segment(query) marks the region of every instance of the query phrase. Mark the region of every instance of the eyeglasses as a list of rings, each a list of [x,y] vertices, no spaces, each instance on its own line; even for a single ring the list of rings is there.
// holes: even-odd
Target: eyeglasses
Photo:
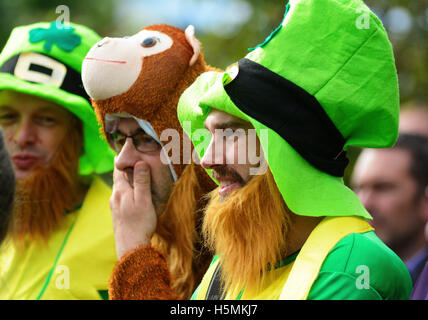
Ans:
[[[137,151],[142,152],[152,152],[157,151],[161,148],[157,141],[143,131],[140,130],[132,135],[126,135],[120,132],[108,133],[107,135],[107,139],[111,147],[118,153],[120,153],[124,146],[128,138],[131,138],[133,144]]]

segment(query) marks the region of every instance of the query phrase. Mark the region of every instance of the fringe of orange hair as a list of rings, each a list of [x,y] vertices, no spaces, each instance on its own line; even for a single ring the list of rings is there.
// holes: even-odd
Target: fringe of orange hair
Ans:
[[[290,228],[290,215],[288,209],[269,169],[265,174],[254,176],[245,186],[231,194],[222,202],[217,189],[209,194],[210,199],[204,216],[203,227],[203,234],[208,247],[220,256],[221,277],[225,292],[229,293],[232,299],[238,296],[239,292],[244,288],[247,293],[255,293],[262,289],[264,283],[270,279],[272,272],[267,272],[286,256],[287,234]]]

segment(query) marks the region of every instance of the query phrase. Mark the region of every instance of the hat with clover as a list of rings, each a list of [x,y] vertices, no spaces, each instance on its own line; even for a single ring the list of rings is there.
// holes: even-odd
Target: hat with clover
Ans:
[[[283,22],[265,41],[237,63],[237,67],[223,73],[217,72],[205,72],[184,92],[179,101],[178,112],[180,122],[190,121],[191,125],[184,126],[200,156],[204,155],[206,144],[195,131],[204,129],[203,123],[212,108],[218,109],[250,122],[256,129],[270,169],[286,204],[296,214],[308,216],[357,216],[371,218],[354,192],[344,185],[343,175],[348,162],[346,151],[348,146],[383,148],[392,146],[398,135],[399,96],[397,76],[392,48],[381,22],[361,0],[289,0]],[[262,140],[262,131],[268,135]]]
[[[49,100],[62,106],[72,113],[81,120],[83,125],[84,149],[79,161],[79,174],[88,175],[95,173],[101,174],[112,170],[114,154],[100,133],[100,128],[88,97],[83,87],[81,79],[81,66],[84,58],[91,47],[101,39],[95,32],[84,26],[72,23],[66,24],[55,22],[43,22],[14,28],[5,46],[0,54],[0,90],[10,90],[32,95]]]

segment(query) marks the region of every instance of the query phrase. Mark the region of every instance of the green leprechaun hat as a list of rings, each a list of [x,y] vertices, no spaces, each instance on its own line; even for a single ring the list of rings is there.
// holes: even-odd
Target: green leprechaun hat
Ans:
[[[98,122],[87,95],[83,87],[81,79],[81,66],[84,58],[91,47],[101,39],[95,32],[84,26],[72,23],[64,24],[57,22],[47,23],[43,22],[30,25],[17,27],[13,30],[0,56],[0,90],[11,90],[40,97],[49,100],[62,106],[79,118],[83,122],[84,144],[84,149],[79,161],[79,175],[89,175],[93,173],[101,174],[113,170],[113,165],[114,154],[107,143],[101,136]]]
[[[205,72],[182,94],[178,109],[179,118],[201,157],[207,144],[199,141],[200,134],[194,135],[195,130],[203,129],[203,123],[211,108],[222,110],[252,123],[260,139],[268,163],[280,191],[288,207],[297,214],[309,216],[359,216],[370,219],[370,214],[366,211],[354,192],[344,185],[343,174],[348,162],[346,152],[347,146],[372,147],[391,147],[398,136],[399,94],[397,77],[392,48],[381,22],[361,0],[291,0],[286,8],[286,14],[282,23],[264,42],[238,62],[236,70],[223,73],[217,72]],[[267,139],[261,139],[262,131],[267,132]],[[190,120],[191,128],[183,123]]]

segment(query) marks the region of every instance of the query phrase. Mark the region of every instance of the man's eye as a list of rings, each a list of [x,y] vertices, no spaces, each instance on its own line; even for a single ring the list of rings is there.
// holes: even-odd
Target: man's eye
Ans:
[[[155,141],[152,137],[145,135],[144,136],[136,137],[136,139],[140,145],[142,144],[144,145],[157,144],[156,139]]]
[[[3,114],[0,114],[0,125],[7,125],[12,123],[17,120],[17,115],[12,113],[7,113]]]
[[[227,137],[231,136],[235,134],[235,130],[230,128],[228,128],[223,131],[225,136]]]
[[[111,135],[112,139],[115,143],[124,144],[126,140],[126,136],[123,135],[119,133],[112,133]]]
[[[56,119],[52,117],[48,116],[41,116],[36,119],[36,123],[40,124],[41,125],[52,125],[56,123]]]
[[[385,183],[383,184],[379,184],[374,186],[374,189],[378,192],[390,192],[397,188],[397,186],[391,183]]]
[[[124,145],[126,142],[127,137],[123,136],[118,137],[116,140],[115,140],[117,144],[122,145]]]
[[[150,136],[144,133],[140,134],[138,134],[134,136],[136,147],[141,151],[145,151],[149,152],[150,151],[154,151],[159,150],[160,146],[157,141]]]

